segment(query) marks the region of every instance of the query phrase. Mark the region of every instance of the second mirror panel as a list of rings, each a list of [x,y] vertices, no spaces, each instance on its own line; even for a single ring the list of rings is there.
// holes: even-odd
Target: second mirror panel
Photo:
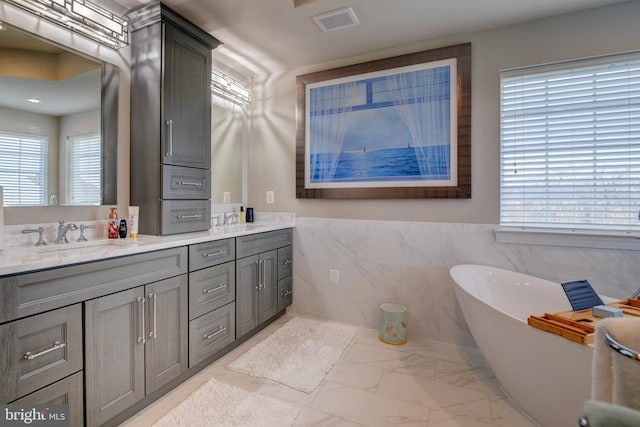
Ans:
[[[217,204],[231,203],[236,204],[243,204],[243,144],[246,125],[246,114],[243,107],[213,95],[212,107],[212,203]]]

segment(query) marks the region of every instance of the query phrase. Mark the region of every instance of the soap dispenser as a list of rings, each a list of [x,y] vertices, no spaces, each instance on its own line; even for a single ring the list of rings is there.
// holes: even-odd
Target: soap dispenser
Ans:
[[[118,239],[119,235],[119,226],[117,216],[117,208],[110,208],[107,237],[110,239]]]

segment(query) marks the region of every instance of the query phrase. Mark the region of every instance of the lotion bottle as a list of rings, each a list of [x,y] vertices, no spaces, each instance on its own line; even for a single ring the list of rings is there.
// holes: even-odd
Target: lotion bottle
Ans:
[[[117,208],[110,208],[110,212],[109,216],[108,227],[107,237],[110,239],[118,239],[119,235],[119,225],[117,217]]]
[[[245,213],[244,209],[242,205],[240,208],[240,223],[246,223],[246,211]]]

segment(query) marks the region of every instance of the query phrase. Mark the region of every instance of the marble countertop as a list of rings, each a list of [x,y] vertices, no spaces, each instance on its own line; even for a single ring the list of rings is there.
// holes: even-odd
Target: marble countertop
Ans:
[[[55,244],[51,243],[46,246],[6,247],[0,254],[0,276],[9,275],[26,272],[118,257],[217,240],[242,236],[264,232],[295,227],[295,221],[267,221],[221,227],[215,227],[208,231],[167,236],[160,236],[140,235],[133,239],[96,239],[85,242],[77,242],[66,244]]]

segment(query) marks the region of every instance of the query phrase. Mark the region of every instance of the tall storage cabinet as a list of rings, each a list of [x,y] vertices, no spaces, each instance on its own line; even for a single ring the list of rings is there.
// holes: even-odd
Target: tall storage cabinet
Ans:
[[[220,42],[162,4],[158,3],[130,13],[128,17],[131,24],[131,160],[131,205],[140,206],[139,232],[143,234],[165,235],[206,230],[210,228],[211,157],[211,52]]]

